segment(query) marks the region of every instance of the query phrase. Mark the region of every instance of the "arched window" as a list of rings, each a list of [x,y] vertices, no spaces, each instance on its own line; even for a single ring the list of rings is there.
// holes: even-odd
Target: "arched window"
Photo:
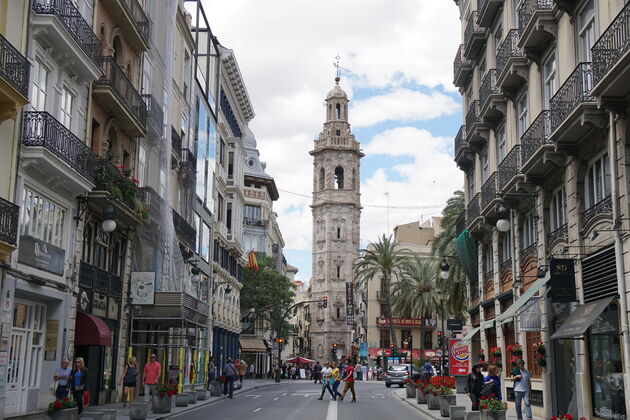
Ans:
[[[325,188],[325,172],[324,168],[320,168],[319,181],[319,190],[324,190]]]
[[[335,181],[336,189],[343,189],[344,187],[344,169],[340,166],[338,166],[335,170]]]
[[[116,35],[113,40],[114,57],[114,61],[120,66],[122,67],[123,63],[123,49],[122,42],[119,36],[117,35]]]
[[[335,112],[336,119],[341,119],[341,108],[340,104],[336,104],[335,109],[336,114]]]

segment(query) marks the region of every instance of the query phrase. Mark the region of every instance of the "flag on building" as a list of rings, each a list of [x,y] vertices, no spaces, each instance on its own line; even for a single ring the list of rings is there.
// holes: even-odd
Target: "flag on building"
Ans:
[[[249,268],[252,269],[256,271],[259,271],[259,269],[256,258],[256,254],[253,250],[248,253],[248,263],[245,268]]]

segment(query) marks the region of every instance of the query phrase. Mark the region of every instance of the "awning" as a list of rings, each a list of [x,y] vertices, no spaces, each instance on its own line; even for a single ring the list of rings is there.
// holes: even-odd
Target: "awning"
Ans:
[[[515,316],[517,311],[527,303],[533,295],[539,291],[550,279],[550,274],[548,270],[545,277],[539,279],[530,286],[505,312],[501,314],[496,318],[497,324],[502,324],[508,322]]]
[[[480,330],[480,327],[476,327],[471,330],[462,338],[462,342],[469,342],[471,341],[473,336]]]
[[[111,331],[107,324],[101,319],[99,317],[81,312],[77,312],[75,338],[75,345],[96,346],[111,346],[112,342]]]
[[[495,320],[493,319],[494,320],[486,321],[482,321],[481,324],[481,329],[485,330],[486,329],[492,328],[494,326]]]
[[[542,318],[540,304],[540,297],[533,296],[529,301],[518,313],[519,317],[519,323],[521,331],[527,331],[534,332],[541,331],[542,324],[541,319]]]
[[[584,335],[586,331],[596,319],[610,303],[613,299],[613,297],[606,298],[580,305],[569,316],[559,329],[551,336],[551,339],[567,339],[578,338]]]
[[[239,337],[239,342],[242,352],[266,352],[267,348],[264,342],[261,338],[245,338]]]

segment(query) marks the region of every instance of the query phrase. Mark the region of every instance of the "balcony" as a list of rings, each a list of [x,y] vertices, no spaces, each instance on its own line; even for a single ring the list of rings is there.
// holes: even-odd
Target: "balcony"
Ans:
[[[142,321],[160,325],[164,327],[182,328],[182,324],[186,329],[190,328],[194,330],[195,327],[203,329],[208,328],[210,308],[208,304],[191,295],[184,292],[172,291],[160,291],[155,293],[154,305],[134,305],[134,320]]]
[[[48,179],[56,179],[72,191],[83,192],[91,190],[94,185],[95,161],[95,154],[80,139],[47,112],[24,112],[22,128],[22,147],[21,158],[24,164],[30,161],[34,164],[33,168],[38,171]]]
[[[585,137],[591,134],[595,129],[605,127],[607,123],[604,111],[598,108],[595,96],[590,93],[593,85],[592,63],[584,62],[579,64],[556,93],[550,100],[551,120],[551,128],[550,140],[558,144],[558,148],[565,145],[574,146]]]
[[[100,268],[92,265],[82,261],[81,260],[79,272],[79,286],[83,289],[92,290],[96,292],[108,295],[118,299],[122,299],[122,282],[121,277]]]
[[[135,51],[142,52],[149,50],[150,30],[150,21],[141,6],[137,0],[106,0],[102,3],[108,11],[113,20],[121,29],[125,35],[125,39]]]
[[[520,259],[521,266],[525,263],[528,258],[536,258],[536,260],[538,256],[537,251],[537,246],[538,246],[537,242],[534,242],[521,250]]]
[[[482,80],[479,93],[480,113],[480,118],[485,121],[491,124],[495,123],[506,114],[506,101],[500,89],[497,85],[497,74],[495,69],[491,69],[486,74]]]
[[[182,156],[181,157],[182,149],[182,140],[181,136],[177,130],[173,127],[171,125],[171,146],[172,152],[178,160],[181,160]]]
[[[101,43],[88,22],[84,19],[71,0],[33,0],[32,4],[31,25],[33,37],[43,45],[52,48],[63,60],[64,65],[68,66],[83,80],[96,80],[100,77],[101,49]]]
[[[599,97],[608,102],[619,102],[624,103],[630,92],[630,7],[630,3],[626,3],[624,7],[592,48],[594,86],[592,90],[592,94]]]
[[[186,246],[189,250],[194,251],[196,250],[196,229],[191,225],[178,213],[173,209],[173,223],[176,235],[182,244]]]
[[[471,282],[470,287],[470,306],[471,308],[476,307],[480,304],[480,297],[479,288],[477,284],[472,284]]]
[[[377,290],[377,301],[381,302],[382,303],[388,303],[389,301],[389,293],[386,291],[379,290],[378,292]]]
[[[11,254],[16,248],[17,242],[19,211],[19,206],[1,198],[0,199],[0,262],[6,262]]]
[[[518,15],[520,36],[519,45],[524,51],[528,57],[540,63],[541,55],[548,45],[557,39],[557,23],[554,14],[554,0],[525,0],[521,4],[518,10]]]
[[[458,131],[454,141],[454,159],[460,168],[462,168],[465,170],[471,166],[474,162],[474,152],[470,150],[466,141],[466,126],[462,125]]]
[[[516,182],[516,179],[519,175],[522,164],[521,155],[521,145],[515,145],[503,159],[498,166],[498,190],[503,193],[508,192],[513,189]]]
[[[526,177],[528,181],[538,184],[543,180],[545,175],[555,167],[563,165],[565,161],[565,156],[561,153],[556,152],[555,146],[550,139],[550,111],[543,110],[533,122],[521,137],[521,149],[523,166],[521,171]]]
[[[246,226],[263,227],[263,228],[268,226],[268,224],[269,220],[267,219],[244,217],[243,220],[243,224]]]
[[[489,271],[489,272],[484,273],[484,301],[495,298],[494,276],[494,272],[493,271]]]
[[[148,207],[150,216],[152,221],[156,223],[161,223],[161,212],[165,205],[170,208],[164,199],[159,195],[157,191],[150,187],[141,187],[144,194],[144,204]]]
[[[458,217],[456,221],[456,228],[455,232],[457,238],[466,228],[466,214],[464,210]]]
[[[477,11],[473,11],[470,16],[464,34],[464,58],[471,60],[476,59],[482,48],[485,42],[484,30],[477,24],[478,16]]]
[[[28,89],[30,65],[28,61],[7,39],[0,35],[0,123],[8,118],[15,119],[18,110],[28,103]]]
[[[547,236],[547,251],[552,250],[553,246],[559,242],[568,240],[568,228],[566,223],[561,226],[550,232]]]
[[[181,159],[179,165],[179,175],[183,182],[184,186],[189,187],[195,183],[196,179],[196,158],[192,151],[186,148],[182,148],[181,153]]]
[[[143,99],[125,74],[112,57],[102,57],[103,65],[102,67],[104,75],[97,81],[93,82],[93,95],[103,108],[107,112],[116,119],[119,127],[130,137],[144,137],[146,134],[146,123],[147,107]]]
[[[612,212],[612,199],[610,195],[609,195],[583,212],[582,215],[583,226],[585,226],[598,215],[604,215],[611,216]]]
[[[497,83],[499,87],[506,91],[514,92],[520,88],[528,79],[528,70],[527,61],[523,49],[518,46],[519,37],[519,30],[513,29],[508,32],[506,37],[500,45],[497,51],[496,61]]]
[[[494,21],[499,11],[503,7],[504,1],[502,0],[480,0],[478,3],[478,16],[477,23],[482,27],[490,27]]]
[[[487,217],[494,217],[494,205],[498,203],[498,198],[497,194],[498,188],[498,172],[493,172],[482,186],[481,191],[481,209],[482,213]]]
[[[470,201],[467,206],[467,214],[468,230],[472,231],[474,226],[481,214],[481,194],[477,193]]]
[[[479,100],[474,100],[469,107],[466,116],[466,141],[471,148],[480,150],[487,144],[489,133],[489,128],[481,118],[480,113],[480,107]]]
[[[143,94],[142,97],[143,98],[147,108],[147,116],[146,120],[147,134],[145,138],[150,144],[155,145],[160,144],[163,132],[163,111],[160,105],[156,100],[154,96],[149,94]]]
[[[453,65],[454,69],[454,80],[453,84],[457,87],[464,87],[469,79],[473,72],[473,62],[469,60],[464,57],[464,46],[462,43],[458,48],[454,61]]]

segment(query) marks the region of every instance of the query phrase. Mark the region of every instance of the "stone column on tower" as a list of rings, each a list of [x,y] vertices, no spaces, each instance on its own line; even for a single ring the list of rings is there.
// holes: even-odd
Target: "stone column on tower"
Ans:
[[[328,93],[326,100],[326,114],[322,132],[314,142],[314,149],[309,152],[313,157],[313,200],[311,205],[313,220],[312,262],[313,266],[311,286],[313,300],[328,296],[328,305],[326,309],[319,305],[314,308],[311,330],[313,356],[320,360],[331,360],[333,343],[337,343],[337,355],[350,354],[352,342],[351,331],[353,327],[347,320],[346,285],[355,283],[353,265],[358,255],[360,235],[360,160],[364,155],[360,149],[360,144],[351,132],[348,116],[348,96],[339,85],[339,75],[335,79],[335,86]]]

